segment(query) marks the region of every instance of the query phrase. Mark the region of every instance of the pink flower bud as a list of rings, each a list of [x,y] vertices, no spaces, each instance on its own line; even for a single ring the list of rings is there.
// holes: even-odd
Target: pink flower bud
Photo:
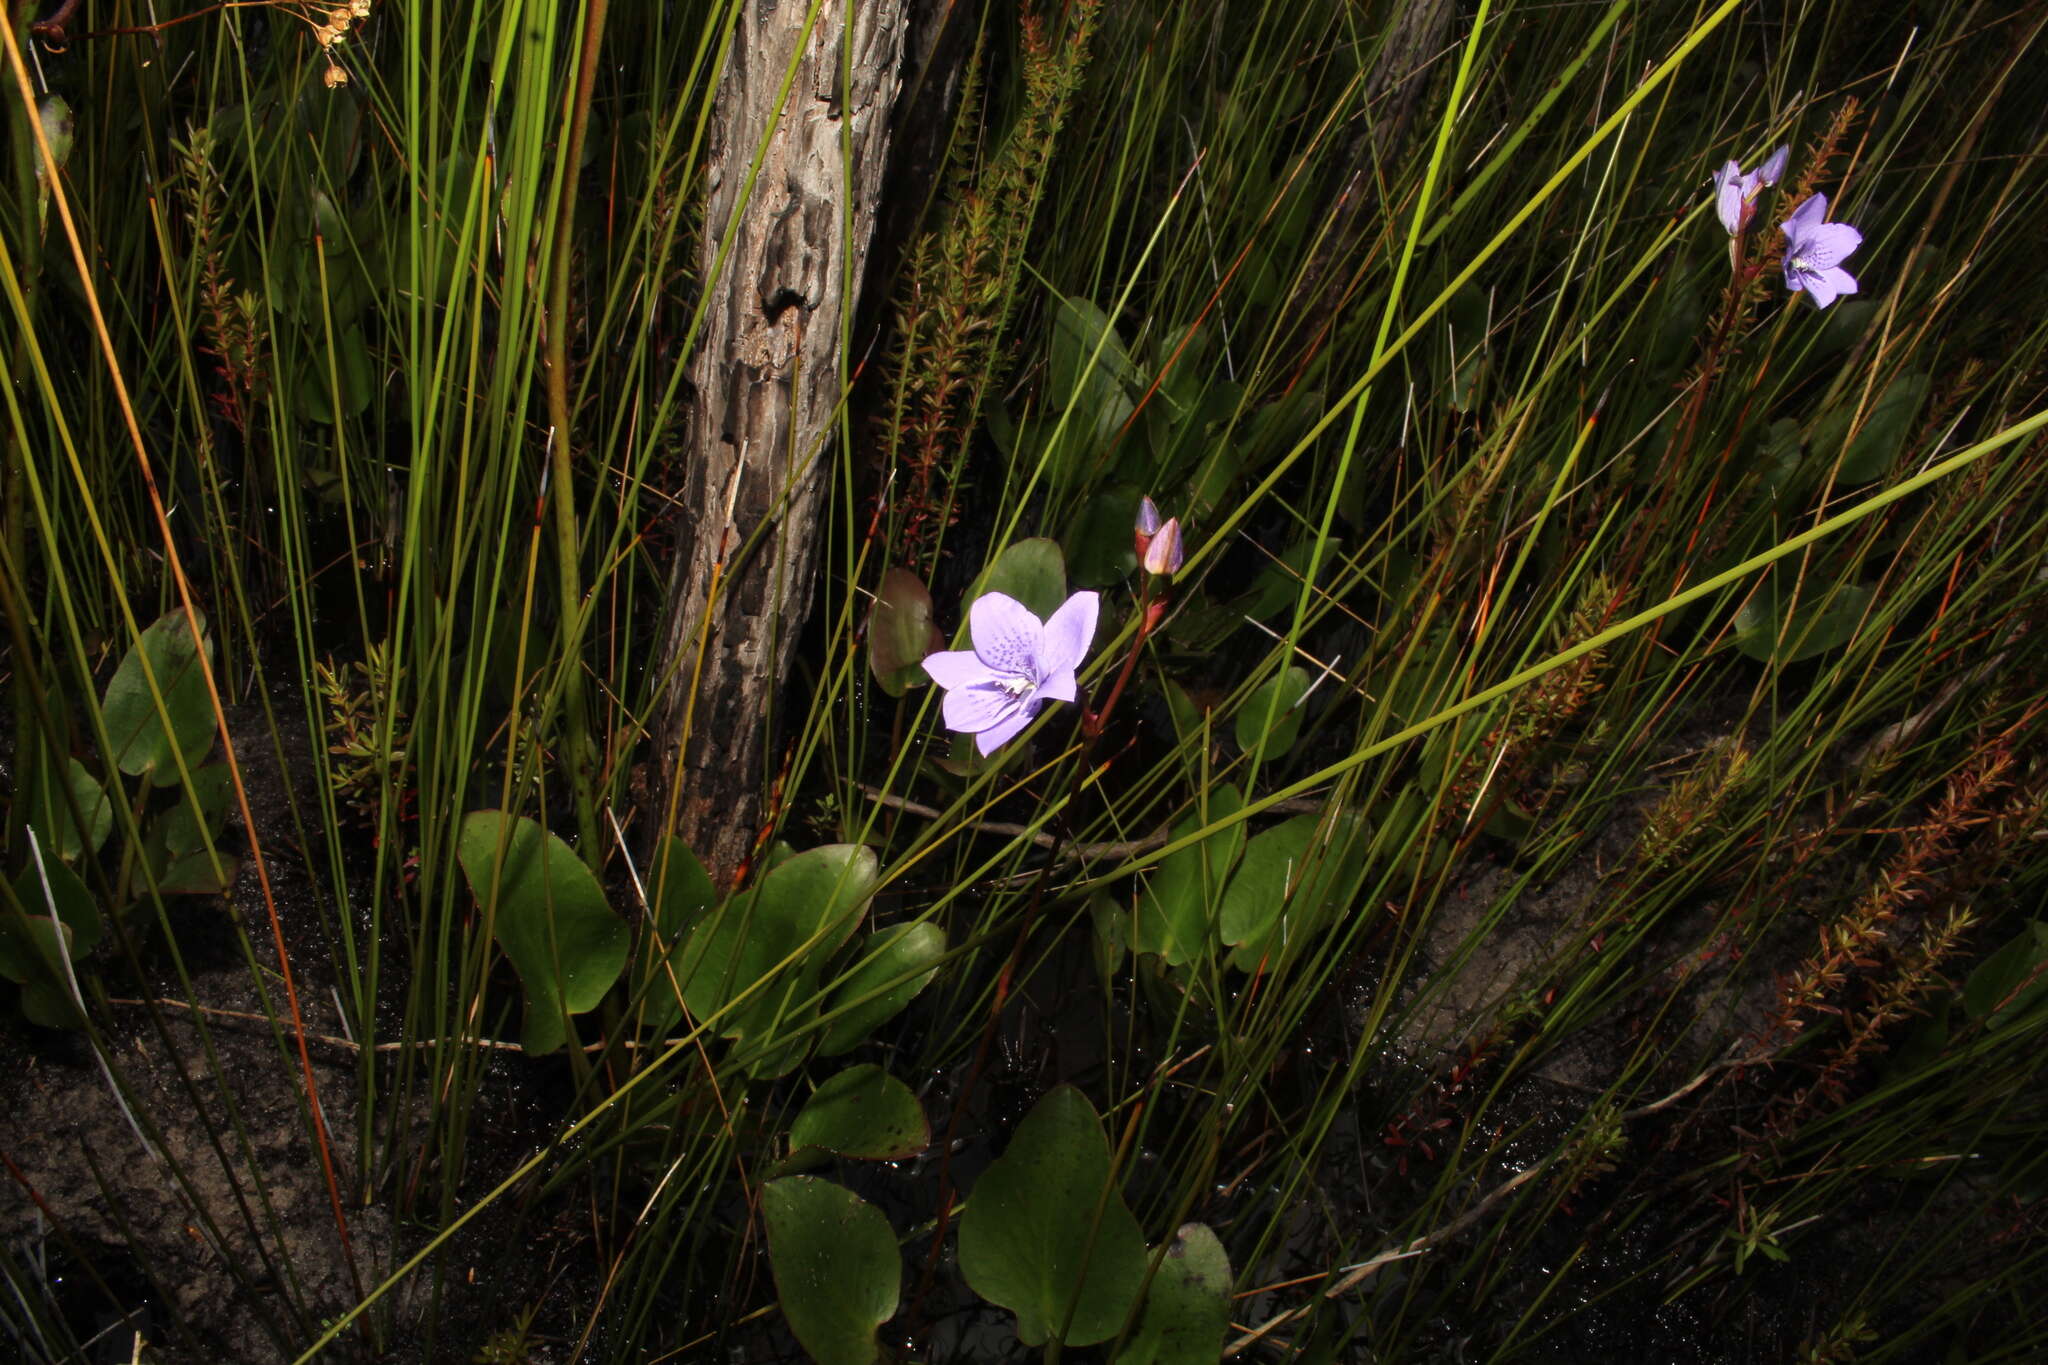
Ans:
[[[1184,561],[1184,551],[1181,529],[1177,518],[1171,518],[1158,528],[1143,551],[1142,564],[1147,573],[1159,576],[1169,576],[1179,571]]]

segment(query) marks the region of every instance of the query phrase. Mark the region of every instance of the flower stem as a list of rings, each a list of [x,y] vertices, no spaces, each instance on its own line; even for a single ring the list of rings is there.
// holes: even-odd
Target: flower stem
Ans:
[[[1156,601],[1151,598],[1154,576],[1146,574],[1142,583],[1138,602],[1140,613],[1137,632],[1123,665],[1101,709],[1084,711],[1082,733],[1089,742],[1098,737],[1106,724],[1133,672],[1143,647],[1152,630],[1163,616],[1167,603],[1163,596]]]

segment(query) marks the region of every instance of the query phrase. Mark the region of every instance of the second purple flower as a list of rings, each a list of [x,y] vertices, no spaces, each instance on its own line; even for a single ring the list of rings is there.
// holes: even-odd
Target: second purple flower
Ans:
[[[1788,291],[1808,293],[1816,307],[1826,308],[1840,296],[1857,293],[1858,281],[1838,263],[1856,250],[1863,240],[1860,232],[1849,224],[1825,222],[1828,205],[1827,196],[1816,193],[1804,201],[1780,226],[1787,238],[1782,265]]]

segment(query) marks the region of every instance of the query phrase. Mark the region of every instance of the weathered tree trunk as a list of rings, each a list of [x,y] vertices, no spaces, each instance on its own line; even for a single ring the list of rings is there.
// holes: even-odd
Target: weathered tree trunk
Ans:
[[[1436,62],[1445,50],[1457,9],[1454,0],[1401,0],[1364,85],[1361,116],[1339,165],[1346,168],[1320,246],[1304,272],[1290,309],[1299,320],[1298,333],[1322,332],[1331,326],[1357,282],[1363,244],[1377,226],[1367,209],[1380,210],[1379,184],[1406,149],[1420,102]]]
[[[657,717],[660,769],[676,794],[676,833],[699,854],[722,884],[733,877],[750,852],[767,768],[781,761],[766,732],[809,607],[819,555],[833,416],[841,400],[839,334],[857,301],[889,151],[908,0],[824,0],[808,33],[804,0],[744,0],[722,80],[709,148],[709,195],[699,260],[708,293],[706,319],[692,361],[689,466],[679,498],[679,539],[665,613],[663,666],[673,671]],[[730,231],[731,251],[714,277],[714,265]],[[782,95],[794,59],[794,81]]]

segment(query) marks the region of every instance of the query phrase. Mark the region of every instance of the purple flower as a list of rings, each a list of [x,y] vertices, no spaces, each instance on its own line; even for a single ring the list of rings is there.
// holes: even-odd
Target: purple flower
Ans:
[[[933,653],[922,660],[925,671],[946,692],[942,713],[947,729],[974,735],[980,754],[987,756],[1023,730],[1047,700],[1074,702],[1077,690],[1076,668],[1084,658],[1096,628],[1099,602],[1097,592],[1076,592],[1044,623],[1020,602],[999,592],[985,593],[972,604],[969,623],[974,649]]]
[[[1816,307],[1825,308],[1841,296],[1858,292],[1858,282],[1837,263],[1855,251],[1863,241],[1859,231],[1848,224],[1826,222],[1827,200],[1825,194],[1815,194],[1799,205],[1780,227],[1787,239],[1782,265],[1788,290],[1808,292]]]
[[[1184,561],[1183,537],[1176,517],[1166,521],[1149,540],[1143,554],[1142,566],[1149,575],[1169,576],[1179,571]]]
[[[1729,160],[1714,175],[1717,216],[1730,235],[1738,235],[1745,230],[1754,211],[1754,205],[1761,188],[1775,185],[1784,172],[1789,159],[1789,146],[1781,146],[1757,170],[1744,174],[1736,161]]]

